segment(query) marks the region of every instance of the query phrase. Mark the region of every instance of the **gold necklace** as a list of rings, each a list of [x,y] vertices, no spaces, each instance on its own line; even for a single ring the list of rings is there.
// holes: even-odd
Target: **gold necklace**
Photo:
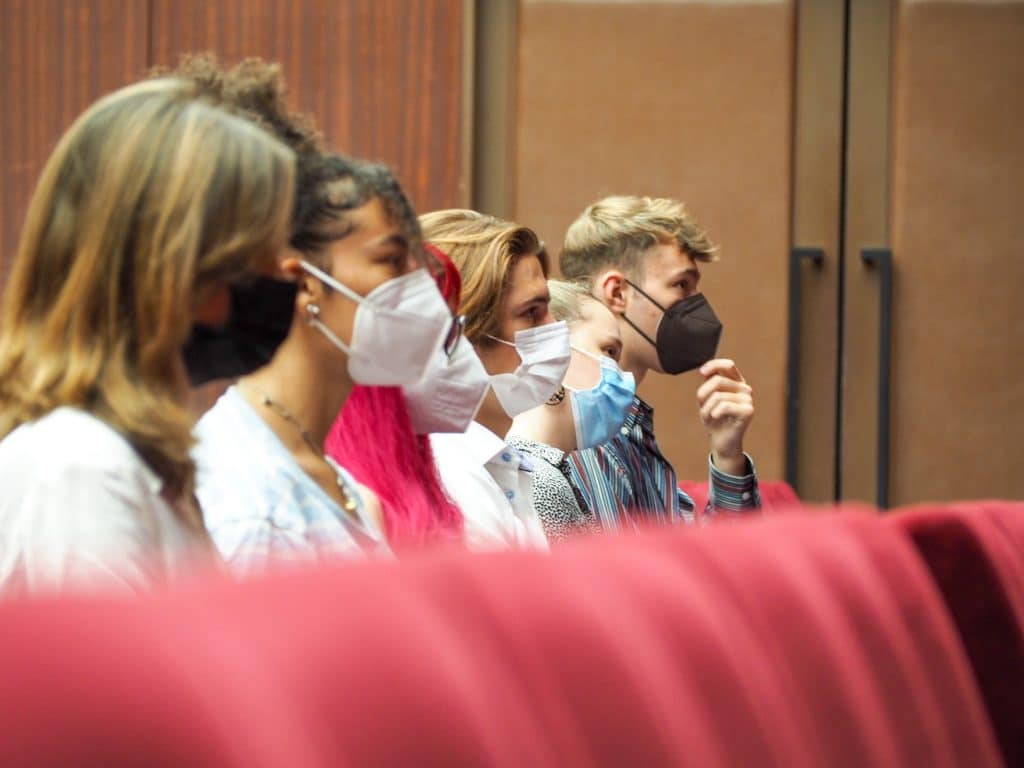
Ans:
[[[296,428],[303,439],[313,452],[331,468],[334,473],[339,490],[343,498],[342,508],[351,515],[355,513],[357,504],[344,479],[339,471],[339,467],[330,459],[316,443],[309,432],[293,414],[283,405],[273,399],[264,392],[247,382],[239,381],[235,384],[258,396],[262,405],[268,408]]]

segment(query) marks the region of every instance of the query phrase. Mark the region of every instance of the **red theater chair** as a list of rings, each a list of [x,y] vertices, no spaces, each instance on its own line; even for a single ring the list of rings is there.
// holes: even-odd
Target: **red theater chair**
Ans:
[[[976,676],[991,719],[1008,765],[1024,766],[1024,503],[991,501],[942,505],[923,505],[902,511],[887,519],[910,535],[931,572],[953,617]]]
[[[72,600],[0,606],[0,766],[112,765],[265,766],[785,766],[792,768],[999,766],[995,741],[953,626],[924,565],[902,533],[865,514],[821,518],[791,517],[706,529],[676,529],[575,542],[550,556],[518,553],[480,557],[450,553],[416,558],[402,565],[372,564],[285,573],[241,585],[219,583],[130,602]]]

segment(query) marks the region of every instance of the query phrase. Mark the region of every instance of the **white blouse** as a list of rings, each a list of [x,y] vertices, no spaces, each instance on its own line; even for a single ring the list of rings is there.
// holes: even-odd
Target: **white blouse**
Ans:
[[[232,571],[241,574],[256,573],[276,564],[346,558],[364,559],[369,555],[390,556],[383,532],[368,512],[351,475],[331,461],[349,495],[356,501],[356,520],[343,510],[315,481],[306,474],[264,420],[233,385],[199,421],[195,433],[199,441],[193,452],[198,467],[197,490],[206,526],[220,554]]]
[[[548,542],[533,502],[532,481],[533,467],[529,461],[490,430],[474,420],[465,433],[439,433],[430,435],[431,446],[444,489],[463,513],[465,543],[472,550],[526,549],[548,550]]]
[[[125,438],[101,420],[76,408],[60,407],[36,421],[19,426],[0,443],[0,593],[31,593],[67,589],[123,589],[142,592],[161,582],[176,578],[195,558],[207,553],[161,493],[162,481],[144,462]]]

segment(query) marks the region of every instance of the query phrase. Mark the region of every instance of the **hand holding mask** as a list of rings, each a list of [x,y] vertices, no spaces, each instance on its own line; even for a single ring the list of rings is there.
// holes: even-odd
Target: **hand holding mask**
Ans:
[[[700,368],[700,373],[706,380],[699,389],[697,395],[701,420],[710,437],[712,456],[717,467],[728,474],[743,475],[747,472],[746,461],[743,456],[743,437],[754,415],[752,388],[748,385],[736,366],[731,360],[711,360]]]

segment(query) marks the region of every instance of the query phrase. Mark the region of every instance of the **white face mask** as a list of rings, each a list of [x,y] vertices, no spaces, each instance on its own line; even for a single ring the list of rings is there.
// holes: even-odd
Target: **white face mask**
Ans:
[[[508,415],[512,417],[543,404],[562,384],[571,357],[568,325],[561,321],[515,332],[515,344],[495,337],[489,337],[498,342],[515,347],[522,361],[518,368],[513,373],[497,374],[490,377],[491,385],[499,401]]]
[[[413,431],[420,435],[435,433],[463,433],[475,417],[486,394],[489,386],[489,376],[469,341],[462,336],[459,340],[450,360],[443,350],[437,353],[422,381],[403,388]]]
[[[302,260],[302,268],[334,290],[358,303],[353,329],[351,345],[347,345],[329,328],[313,315],[308,321],[348,356],[348,372],[357,384],[378,386],[400,386],[420,381],[451,329],[452,316],[434,281],[425,269],[418,269],[383,283],[363,297],[313,265]]]

